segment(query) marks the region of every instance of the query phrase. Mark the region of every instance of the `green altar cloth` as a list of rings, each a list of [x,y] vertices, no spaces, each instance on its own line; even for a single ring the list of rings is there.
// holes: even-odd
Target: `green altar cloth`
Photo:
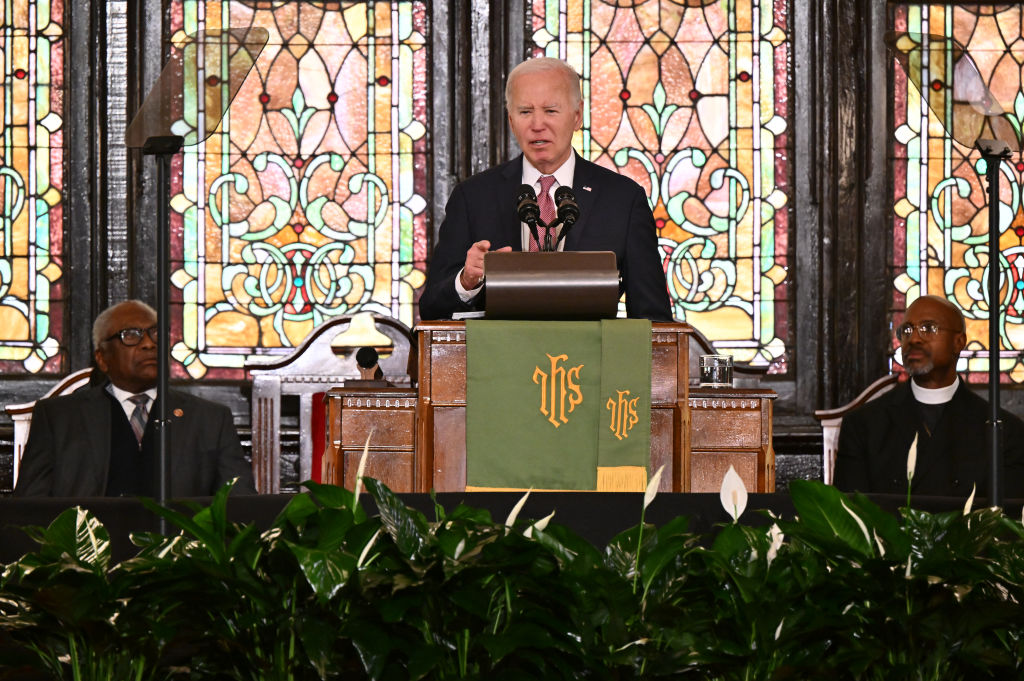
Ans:
[[[650,450],[651,323],[645,320],[607,320],[599,322],[524,322],[471,320],[467,322],[467,408],[466,413],[467,489],[472,491],[504,489],[639,491],[645,490]]]

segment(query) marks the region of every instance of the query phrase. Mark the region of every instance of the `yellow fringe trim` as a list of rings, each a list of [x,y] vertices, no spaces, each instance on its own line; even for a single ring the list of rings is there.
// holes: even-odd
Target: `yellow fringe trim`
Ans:
[[[616,467],[597,467],[597,491],[608,492],[645,492],[647,484],[647,469],[642,466],[620,466]]]

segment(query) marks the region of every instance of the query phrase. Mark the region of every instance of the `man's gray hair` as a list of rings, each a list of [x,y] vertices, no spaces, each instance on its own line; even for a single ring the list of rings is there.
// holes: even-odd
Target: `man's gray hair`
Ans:
[[[514,80],[519,76],[546,71],[558,71],[564,75],[570,95],[573,108],[577,107],[582,100],[580,75],[563,60],[547,57],[539,57],[522,62],[512,69],[507,79],[505,91],[505,97],[506,109],[510,107],[511,88]]]
[[[95,319],[92,329],[92,333],[93,349],[98,348],[101,343],[113,333],[117,331],[109,329],[111,318],[116,312],[125,307],[135,307],[143,310],[152,316],[155,321],[157,318],[157,313],[151,306],[140,300],[134,299],[130,299],[111,306],[102,311]]]

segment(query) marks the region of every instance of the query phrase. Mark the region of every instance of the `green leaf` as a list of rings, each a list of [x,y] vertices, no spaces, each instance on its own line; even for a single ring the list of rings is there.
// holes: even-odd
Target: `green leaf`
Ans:
[[[366,622],[360,622],[358,627],[353,627],[351,633],[352,641],[358,653],[366,672],[371,679],[378,679],[383,671],[396,642],[387,630]]]
[[[279,514],[275,520],[273,526],[278,527],[288,524],[295,526],[302,526],[308,518],[319,513],[319,508],[309,494],[298,494],[293,496]]]
[[[336,623],[313,617],[300,615],[297,619],[295,628],[303,651],[310,664],[315,668],[320,678],[325,679],[334,673],[333,664],[337,659],[337,652],[340,646]]]
[[[697,539],[686,532],[688,525],[688,518],[681,516],[672,520],[655,533],[655,541],[650,549],[641,552],[639,567],[645,592],[649,589],[653,581],[662,575],[663,571],[678,560],[690,549],[696,545]]]
[[[537,542],[553,554],[564,564],[573,563],[577,556],[577,553],[562,543],[551,532],[538,530],[533,533],[533,540]]]
[[[154,500],[147,498],[141,498],[140,502],[149,510],[165,519],[193,536],[217,562],[223,562],[227,559],[226,548],[222,538],[210,531],[201,523],[197,522],[192,518],[170,508],[161,506]]]
[[[745,558],[753,547],[743,527],[734,523],[724,525],[712,544],[712,550],[725,561],[730,562],[738,558]]]
[[[88,511],[78,506],[63,511],[49,526],[43,534],[44,541],[81,563],[90,567],[98,574],[104,573],[110,562],[111,551],[109,534],[100,522]]]
[[[513,621],[505,631],[498,635],[484,635],[480,637],[480,641],[497,663],[511,653],[523,654],[526,649],[557,649],[562,647],[549,629],[533,622],[525,621]]]
[[[334,596],[346,583],[351,572],[355,567],[355,558],[339,551],[326,551],[321,549],[309,548],[290,542],[284,542],[295,557],[307,581],[319,598],[326,600]]]
[[[886,558],[898,561],[904,561],[909,554],[911,547],[911,540],[894,515],[882,509],[861,493],[856,493],[848,501],[850,508],[857,513],[872,531],[876,547],[881,542]]]
[[[446,519],[446,515],[444,507],[438,502],[435,489],[431,488],[429,495],[433,505],[435,516],[435,522],[440,523]]]
[[[332,550],[342,545],[349,530],[355,523],[350,509],[344,508],[330,508],[322,510],[319,515],[319,535],[317,539],[317,548],[325,550]]]
[[[820,539],[830,543],[837,539],[844,546],[857,555],[865,557],[873,555],[873,548],[869,543],[859,525],[849,510],[843,506],[846,496],[836,488],[817,481],[795,480],[790,484],[790,493],[801,524]],[[809,535],[803,535],[806,540]]]
[[[398,548],[405,556],[410,557],[416,553],[424,542],[426,531],[426,523],[421,514],[409,508],[388,488],[382,483],[374,478],[364,477],[364,483],[377,503],[380,518],[386,530]]]
[[[426,677],[439,666],[441,665],[445,658],[443,651],[439,646],[431,645],[421,645],[414,649],[409,658],[407,670],[410,681],[415,681]]]

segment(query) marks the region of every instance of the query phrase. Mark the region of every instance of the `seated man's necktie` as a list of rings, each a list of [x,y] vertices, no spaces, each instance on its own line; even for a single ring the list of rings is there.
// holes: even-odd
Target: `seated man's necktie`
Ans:
[[[148,408],[149,396],[143,393],[131,396],[127,399],[136,405],[130,417],[130,424],[135,435],[141,447],[141,444],[148,419]]]

